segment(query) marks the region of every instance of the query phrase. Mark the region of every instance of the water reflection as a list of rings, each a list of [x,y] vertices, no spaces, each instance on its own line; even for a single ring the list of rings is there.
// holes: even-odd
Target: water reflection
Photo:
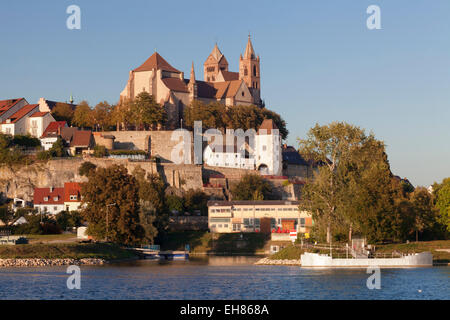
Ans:
[[[253,265],[260,257],[224,256],[194,256],[188,261],[156,261],[144,260],[101,266],[82,266],[81,290],[68,290],[66,286],[67,275],[64,267],[38,268],[10,268],[0,269],[0,287],[4,299],[449,299],[449,282],[450,268],[382,269],[381,290],[370,290],[365,286],[368,275],[365,269],[303,269],[297,266],[261,266]]]

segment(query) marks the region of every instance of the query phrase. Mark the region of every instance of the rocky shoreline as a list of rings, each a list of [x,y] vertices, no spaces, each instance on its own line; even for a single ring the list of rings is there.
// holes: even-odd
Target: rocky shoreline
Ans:
[[[26,259],[0,259],[0,267],[35,267],[52,266],[75,265],[102,265],[108,262],[103,259],[94,258],[72,259],[66,258],[68,259],[51,259],[31,258]]]
[[[293,260],[287,259],[280,259],[278,260],[266,258],[262,258],[255,263],[257,265],[285,265],[294,266],[292,265],[300,266],[301,264],[301,260],[299,259],[291,259]]]

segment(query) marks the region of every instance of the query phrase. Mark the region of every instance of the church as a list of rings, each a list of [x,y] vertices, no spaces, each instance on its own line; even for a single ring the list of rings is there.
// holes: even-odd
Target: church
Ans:
[[[167,129],[175,129],[181,127],[184,110],[194,99],[205,103],[218,102],[228,106],[239,105],[262,105],[260,90],[260,57],[255,54],[251,40],[249,36],[244,55],[240,54],[239,63],[239,72],[229,71],[228,62],[216,44],[204,63],[203,67],[203,81],[197,80],[194,70],[194,64],[192,63],[189,80],[185,78],[183,73],[172,66],[156,52],[140,66],[129,72],[129,78],[125,88],[120,95],[120,100],[128,99],[132,100],[140,93],[145,91],[154,96],[156,101],[165,107],[168,118]]]

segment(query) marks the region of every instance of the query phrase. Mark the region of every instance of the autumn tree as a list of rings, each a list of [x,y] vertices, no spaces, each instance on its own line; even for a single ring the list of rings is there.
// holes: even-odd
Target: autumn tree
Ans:
[[[65,121],[70,125],[72,124],[72,120],[74,116],[74,111],[72,108],[72,106],[66,103],[63,103],[57,102],[51,113],[55,119],[55,120],[60,121]]]
[[[130,122],[132,118],[131,110],[132,102],[128,99],[123,99],[120,101],[114,106],[111,112],[111,123],[116,125],[116,129],[118,132],[122,126],[122,130],[126,130],[127,126]]]
[[[88,127],[93,127],[93,112],[88,103],[88,102],[83,100],[76,108],[74,114],[72,122],[73,125],[83,128]]]
[[[98,131],[99,128],[101,128],[103,132],[107,126],[108,127],[111,123],[111,112],[112,108],[110,104],[108,102],[104,101],[99,103],[95,106],[95,107],[92,112],[93,120],[93,122]]]
[[[82,184],[83,203],[82,216],[88,223],[88,234],[93,236],[98,239],[107,239],[115,243],[121,244],[132,245],[142,243],[145,237],[145,232],[140,223],[139,191],[136,179],[132,175],[128,174],[127,170],[124,166],[115,165],[105,168],[99,168],[92,174],[88,176],[88,182]]]
[[[231,190],[233,200],[266,200],[271,199],[272,189],[270,182],[265,179],[257,174],[245,174],[241,179]]]

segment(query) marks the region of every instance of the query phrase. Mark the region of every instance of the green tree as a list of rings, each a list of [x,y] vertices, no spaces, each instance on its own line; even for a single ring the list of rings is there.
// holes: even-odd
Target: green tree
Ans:
[[[107,156],[108,154],[108,152],[105,146],[101,145],[95,145],[94,148],[93,156],[98,158],[102,158]]]
[[[55,142],[54,142],[52,146],[49,150],[49,153],[51,157],[62,157],[66,156],[66,153],[64,149],[64,142],[59,136]]]
[[[91,162],[87,161],[84,161],[80,166],[78,170],[79,175],[88,177],[91,173],[95,172],[97,166]]]
[[[207,215],[207,203],[209,199],[208,195],[207,195],[202,191],[198,189],[190,189],[185,193],[184,198],[184,203],[185,209],[189,212],[194,213],[197,209],[203,215]]]
[[[439,211],[440,216],[439,219],[440,223],[447,228],[447,231],[450,232],[450,178],[446,178],[437,188],[436,196],[437,194],[436,206]]]
[[[434,209],[432,197],[426,188],[418,187],[410,196],[410,200],[412,204],[414,211],[413,227],[414,227],[416,242],[418,241],[418,236],[419,232],[421,233],[425,230],[430,228],[433,226],[435,214]]]
[[[139,215],[140,211],[138,186],[135,178],[129,174],[124,166],[115,165],[105,168],[98,168],[93,174],[88,177],[88,182],[82,184],[82,191],[83,197],[82,202],[84,207],[81,212],[82,217],[88,222],[88,234],[98,239],[107,239],[115,243],[130,245],[141,243],[145,237],[145,232],[140,223]]]
[[[269,181],[257,174],[245,174],[241,179],[235,186],[231,188],[231,192],[233,200],[266,200],[271,198],[272,191],[272,187]]]
[[[90,107],[88,103],[88,102],[83,100],[76,108],[74,114],[72,122],[73,125],[83,128],[88,127],[90,128],[93,127],[93,115],[94,117],[93,111]]]
[[[136,127],[144,127],[148,126],[152,129],[155,129],[157,125],[161,125],[165,124],[167,116],[163,107],[155,101],[154,97],[147,92],[143,91],[137,95],[133,102],[131,106],[131,112],[132,116],[135,121]]]
[[[72,228],[81,226],[82,224],[82,219],[80,213],[77,211],[61,211],[60,213],[56,214],[55,218],[58,225],[62,230],[67,230]]]
[[[172,195],[168,194],[170,195],[166,195],[166,203],[168,208],[170,212],[176,211],[180,213],[182,213],[184,210],[184,203],[183,198],[176,195]]]
[[[346,123],[338,122],[332,122],[331,124],[322,126],[317,125],[309,130],[307,139],[299,139],[299,152],[309,160],[321,164],[315,173],[313,179],[309,179],[302,191],[300,208],[311,212],[314,220],[318,222],[317,227],[326,229],[327,242],[331,242],[332,230],[333,225],[337,229],[347,226],[350,233],[353,228],[373,238],[381,237],[382,230],[389,230],[385,225],[393,221],[387,221],[383,212],[392,212],[394,203],[393,194],[395,190],[391,188],[392,179],[384,149],[384,144],[374,138],[373,134],[368,135],[360,128]],[[383,226],[380,230],[379,226]]]

